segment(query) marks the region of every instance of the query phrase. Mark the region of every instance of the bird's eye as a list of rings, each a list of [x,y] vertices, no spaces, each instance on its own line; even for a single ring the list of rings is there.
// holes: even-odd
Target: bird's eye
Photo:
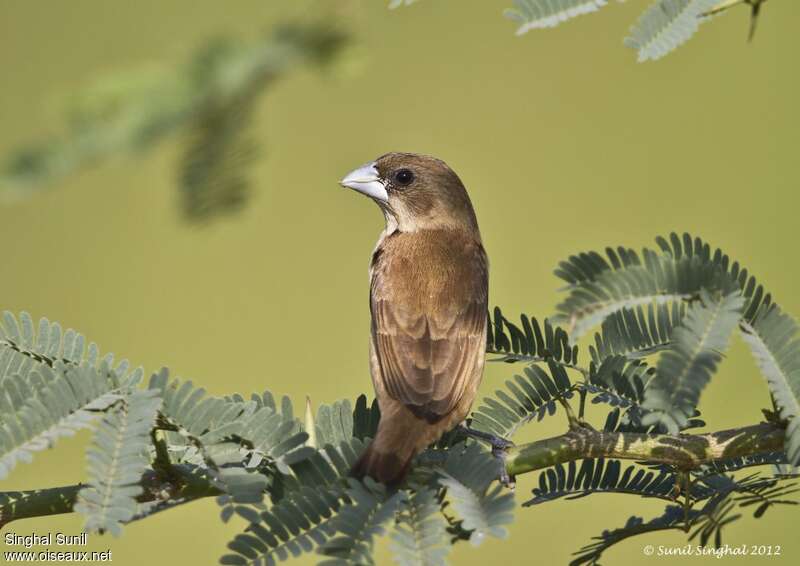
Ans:
[[[394,173],[394,179],[396,183],[402,186],[406,186],[410,184],[414,181],[414,175],[412,171],[408,169],[401,169]]]

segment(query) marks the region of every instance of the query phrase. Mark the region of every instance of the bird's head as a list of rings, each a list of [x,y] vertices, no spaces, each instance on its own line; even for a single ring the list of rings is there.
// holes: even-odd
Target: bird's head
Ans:
[[[370,197],[379,205],[385,214],[389,231],[411,232],[426,229],[451,228],[477,231],[477,222],[469,197],[459,177],[442,161],[431,156],[409,153],[387,153],[374,161],[352,171],[340,182],[342,186],[353,189]]]

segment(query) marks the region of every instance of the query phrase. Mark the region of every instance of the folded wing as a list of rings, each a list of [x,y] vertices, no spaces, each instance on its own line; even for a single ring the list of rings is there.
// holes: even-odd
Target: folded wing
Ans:
[[[479,379],[485,350],[487,315],[486,266],[482,248],[476,246],[472,254],[458,259],[457,265],[443,265],[439,271],[440,280],[431,282],[407,271],[403,273],[386,266],[374,270],[372,285],[372,339],[380,374],[377,378],[391,397],[403,403],[418,416],[434,422],[451,412],[460,400],[471,380]]]

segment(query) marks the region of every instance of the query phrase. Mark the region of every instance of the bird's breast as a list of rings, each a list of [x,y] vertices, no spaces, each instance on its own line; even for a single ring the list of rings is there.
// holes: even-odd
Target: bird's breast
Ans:
[[[372,301],[384,299],[391,300],[396,316],[406,317],[408,322],[424,313],[435,323],[439,321],[446,326],[473,303],[485,301],[487,282],[487,270],[485,256],[479,241],[469,235],[451,231],[422,231],[411,233],[395,233],[384,238],[374,252],[371,268]]]

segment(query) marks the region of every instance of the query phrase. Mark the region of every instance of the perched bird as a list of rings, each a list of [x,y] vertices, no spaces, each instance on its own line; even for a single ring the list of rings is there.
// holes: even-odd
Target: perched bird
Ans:
[[[389,153],[349,173],[340,184],[365,194],[377,203],[385,216],[386,226],[379,238],[370,263],[370,306],[371,318],[370,369],[381,416],[376,436],[352,471],[358,478],[367,475],[383,483],[396,485],[404,479],[415,455],[465,419],[476,396],[483,372],[487,325],[488,265],[472,204],[460,179],[443,161],[429,156],[409,153]]]

